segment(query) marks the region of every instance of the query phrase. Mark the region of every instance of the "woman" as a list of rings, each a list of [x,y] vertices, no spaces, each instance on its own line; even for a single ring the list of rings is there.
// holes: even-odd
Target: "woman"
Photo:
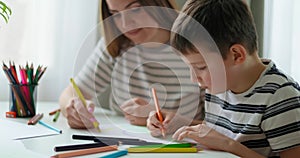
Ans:
[[[73,89],[71,85],[66,88],[61,95],[59,102],[63,113],[68,120],[70,127],[75,128],[94,128],[92,123],[95,119],[92,113],[95,105],[92,99],[102,95],[107,89],[111,88],[109,100],[109,108],[119,114],[123,114],[128,121],[134,125],[146,125],[146,121],[150,111],[155,110],[149,88],[155,87],[158,94],[160,105],[163,109],[175,111],[191,119],[198,119],[202,118],[202,109],[198,108],[199,102],[199,88],[189,80],[189,73],[188,68],[184,63],[172,50],[168,45],[171,27],[177,15],[174,9],[172,1],[164,0],[103,0],[101,3],[101,21],[104,38],[100,39],[94,53],[87,62],[85,66],[76,77],[75,79],[84,96],[87,100],[88,108],[85,108],[79,99],[74,96]],[[181,124],[177,123],[179,127],[183,124],[190,124],[185,122]]]

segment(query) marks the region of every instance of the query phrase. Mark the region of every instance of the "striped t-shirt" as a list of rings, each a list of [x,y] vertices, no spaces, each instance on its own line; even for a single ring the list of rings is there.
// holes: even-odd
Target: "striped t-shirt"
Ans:
[[[102,38],[99,42],[93,54],[86,63],[84,67],[75,78],[80,88],[92,96],[97,97],[103,93],[107,88],[111,88],[109,108],[121,114],[120,105],[129,99],[137,97],[142,98],[150,102],[151,105],[154,105],[151,92],[151,87],[157,88],[156,89],[160,105],[164,109],[177,109],[180,114],[194,118],[201,118],[202,107],[199,108],[199,87],[190,80],[188,66],[182,61],[180,57],[173,52],[170,46],[164,45],[157,48],[146,48],[139,45],[122,52],[118,57],[114,58],[111,57],[106,50],[105,43]]]
[[[279,152],[300,145],[300,86],[288,76],[278,70],[273,62],[264,63],[268,66],[267,67],[260,77],[252,87],[252,88],[241,94],[234,94],[230,91],[216,95],[206,94],[206,101],[205,105],[206,115],[206,120],[208,125],[219,132],[239,142],[257,152],[268,157],[279,156]]]

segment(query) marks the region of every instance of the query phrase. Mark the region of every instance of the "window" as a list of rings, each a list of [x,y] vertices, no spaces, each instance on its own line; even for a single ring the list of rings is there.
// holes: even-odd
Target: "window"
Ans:
[[[14,61],[18,64],[24,65],[27,61],[32,62],[36,65],[41,64],[48,67],[44,76],[41,80],[38,89],[38,101],[57,101],[59,96],[62,91],[69,83],[69,78],[74,76],[74,64],[77,58],[79,50],[84,49],[88,54],[96,43],[96,34],[92,38],[91,31],[97,26],[98,12],[98,0],[70,0],[13,0],[2,0],[13,10],[8,24],[0,24],[0,51],[1,61]],[[8,101],[8,82],[3,72],[0,78],[0,85],[1,91],[0,100],[4,101]],[[87,38],[91,38],[90,42],[87,47],[82,48]]]
[[[265,0],[265,26],[264,53],[264,57],[272,59],[278,67],[291,76],[299,83],[300,81],[300,71],[296,68],[299,67],[300,53],[298,48],[300,39],[300,17],[299,19],[300,11],[300,0]]]

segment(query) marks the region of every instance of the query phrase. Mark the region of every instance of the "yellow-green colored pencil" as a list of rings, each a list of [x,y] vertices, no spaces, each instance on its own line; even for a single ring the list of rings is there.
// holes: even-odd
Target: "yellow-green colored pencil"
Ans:
[[[56,111],[54,118],[53,117],[53,122],[56,122],[60,114],[60,111],[58,111],[60,110]]]
[[[83,95],[73,79],[74,78],[70,78],[70,80],[72,84],[72,85],[76,92],[80,100],[81,100],[85,107],[87,107],[87,104],[85,99]],[[96,119],[95,121],[94,119],[93,124],[93,126],[98,130],[96,131],[100,132],[99,124]]]

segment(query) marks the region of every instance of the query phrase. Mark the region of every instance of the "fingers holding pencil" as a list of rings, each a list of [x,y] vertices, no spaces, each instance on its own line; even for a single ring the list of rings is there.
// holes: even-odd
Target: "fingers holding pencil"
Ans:
[[[155,137],[161,136],[162,134],[160,129],[162,128],[162,124],[160,122],[157,118],[156,115],[156,111],[153,111],[149,113],[149,116],[147,120],[147,127],[150,132],[151,135]]]
[[[67,111],[67,116],[68,124],[73,128],[80,129],[84,129],[89,128],[87,129],[92,129],[99,126],[94,125],[94,123],[98,123],[98,122],[92,112],[88,110],[90,108],[87,108],[84,106],[79,98],[76,97],[72,99],[72,104],[66,109]]]
[[[82,113],[87,114],[89,114],[85,116],[82,118],[89,118],[87,119],[91,122],[84,122],[84,119],[82,121],[86,126],[88,129],[90,124],[92,124],[95,129],[99,132],[101,131],[99,127],[99,123],[96,119],[92,114],[95,106],[89,105],[88,106],[87,102],[84,97],[79,88],[76,84],[73,78],[70,78],[70,81],[78,97],[78,99],[74,100],[78,102],[74,103],[81,106],[74,106],[77,112],[78,116],[83,116]],[[93,104],[93,102],[90,103]],[[80,119],[82,119],[81,117]],[[81,101],[78,101],[79,100]],[[86,112],[87,111],[89,112]]]
[[[99,123],[93,114],[94,108],[95,106],[93,102],[87,100],[86,102],[86,106],[83,107],[81,104],[82,103],[81,100],[77,99],[75,99],[75,103],[74,106],[77,112],[79,112],[79,115],[82,121],[86,126],[88,128],[96,128],[94,129],[99,130]]]

